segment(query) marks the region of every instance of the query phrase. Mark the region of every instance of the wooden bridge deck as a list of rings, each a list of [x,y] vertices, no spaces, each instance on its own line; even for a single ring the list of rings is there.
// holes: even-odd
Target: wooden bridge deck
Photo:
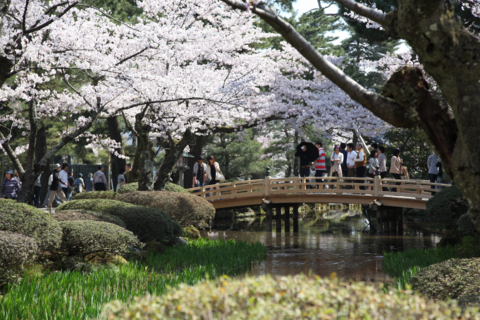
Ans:
[[[432,197],[431,192],[436,190],[431,189],[432,186],[448,187],[448,184],[431,183],[425,180],[407,180],[381,179],[378,175],[375,179],[369,178],[348,178],[340,179],[336,177],[323,177],[321,182],[309,182],[310,177],[304,178],[264,179],[220,184],[188,189],[192,193],[205,198],[217,209],[256,205],[264,203],[280,204],[307,203],[328,203],[377,204],[387,206],[420,209],[425,209],[427,200]],[[397,188],[397,192],[386,189],[387,187]],[[394,185],[398,182],[402,185]]]

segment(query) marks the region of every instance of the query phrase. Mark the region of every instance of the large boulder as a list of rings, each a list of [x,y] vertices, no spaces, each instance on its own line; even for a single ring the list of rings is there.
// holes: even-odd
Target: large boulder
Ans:
[[[61,242],[62,232],[60,225],[50,214],[26,204],[16,202],[12,200],[0,199],[0,231],[8,231],[21,234],[35,239],[38,246],[41,250],[54,250],[59,247]]]
[[[135,234],[141,242],[157,241],[162,243],[166,242],[173,243],[175,238],[182,235],[182,229],[178,222],[172,220],[166,212],[156,209],[113,200],[97,199],[89,200],[75,200],[62,204],[57,210],[57,212],[76,210],[85,210],[106,213],[120,218],[125,224],[127,229]]]
[[[122,194],[139,191],[138,190],[138,182],[136,182],[132,183],[126,184],[120,187],[118,191],[118,194]],[[173,192],[186,193],[190,193],[187,190],[180,186],[179,185],[168,182],[165,187],[165,191]]]
[[[172,219],[178,222],[183,227],[193,226],[198,229],[207,229],[210,221],[212,221],[215,215],[215,209],[211,204],[202,198],[190,194],[162,191],[154,191],[150,192],[142,191],[138,191],[119,195],[117,200],[128,203],[145,206],[158,209],[168,213]]]
[[[231,320],[254,319],[415,319],[478,319],[477,311],[468,309],[464,311],[453,301],[446,302],[442,301],[437,302],[429,301],[417,295],[399,295],[393,292],[386,294],[372,286],[363,283],[347,282],[300,275],[293,277],[272,278],[268,276],[255,278],[248,277],[237,279],[222,278],[215,281],[205,281],[192,286],[182,283],[178,289],[173,289],[160,296],[148,296],[127,302],[114,301],[105,306],[100,319],[132,320],[175,319],[218,319]]]
[[[444,224],[445,228],[451,230],[457,230],[457,222],[461,216],[468,212],[468,202],[459,189],[454,186],[451,186],[440,191],[427,201],[426,206],[426,213],[428,221],[436,222]]]

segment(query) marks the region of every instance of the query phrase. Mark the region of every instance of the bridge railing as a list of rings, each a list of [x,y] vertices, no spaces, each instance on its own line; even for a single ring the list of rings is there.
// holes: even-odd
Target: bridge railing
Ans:
[[[408,180],[382,179],[378,176],[375,178],[357,178],[349,177],[345,178],[331,177],[299,177],[275,179],[268,177],[263,179],[225,183],[189,189],[188,190],[193,193],[208,200],[222,200],[246,197],[252,197],[274,195],[280,195],[323,194],[375,196],[378,197],[386,196],[401,197],[406,197],[418,199],[428,199],[432,196],[432,192],[439,192],[431,187],[447,187],[451,185],[447,184],[434,183],[424,180]]]

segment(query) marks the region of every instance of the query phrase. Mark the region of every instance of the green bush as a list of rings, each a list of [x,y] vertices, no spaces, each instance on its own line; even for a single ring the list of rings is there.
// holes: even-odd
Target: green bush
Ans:
[[[270,277],[233,279],[223,278],[216,281],[206,281],[193,286],[182,284],[178,289],[169,291],[163,296],[147,296],[126,304],[116,301],[106,304],[100,319],[141,319],[145,320],[154,319],[291,319],[453,319],[478,319],[477,311],[468,309],[462,312],[455,301],[445,302],[428,302],[422,297],[414,295],[383,294],[374,287],[359,283],[350,283],[316,277],[301,276],[276,278]]]
[[[122,194],[139,191],[138,190],[138,182],[133,182],[135,183],[126,184],[120,187],[118,191],[118,194]],[[166,191],[184,193],[189,193],[187,190],[180,186],[179,185],[168,182],[166,185],[165,190]]]
[[[192,226],[188,226],[183,228],[183,234],[184,234],[186,238],[193,239],[199,239],[201,236],[199,230]]]
[[[38,249],[35,239],[21,234],[5,231],[0,231],[0,287],[7,283],[13,282],[21,276],[23,272],[23,268],[25,264],[34,259]]]
[[[204,229],[208,228],[208,223],[215,217],[215,210],[213,206],[204,199],[194,195],[188,194],[163,191],[158,191],[148,192],[138,191],[119,195],[117,200],[133,204],[146,206],[158,209],[168,213],[171,216],[172,220],[178,221],[183,228],[191,225],[198,229]]]
[[[175,237],[181,235],[181,228],[176,222],[171,220],[170,216],[166,213],[160,210],[113,200],[99,199],[94,199],[90,200],[74,200],[61,205],[56,211],[59,212],[66,210],[86,210],[107,213],[115,216],[121,219],[125,224],[127,229],[134,233],[142,242],[154,241],[163,242],[167,241],[172,242]]]
[[[465,213],[459,218],[457,222],[458,230],[462,236],[469,235],[478,234],[478,231],[470,217],[468,213]]]
[[[429,221],[436,222],[444,224],[446,229],[457,229],[457,222],[460,217],[468,211],[468,202],[459,190],[455,186],[451,186],[440,191],[427,201],[426,206],[426,213]]]
[[[126,228],[126,225],[123,220],[116,216],[108,213],[91,211],[81,210],[73,210],[69,211],[64,211],[56,212],[54,217],[58,222],[65,221],[88,220],[96,221],[100,221],[112,223],[124,228]]]
[[[480,259],[451,259],[440,263],[435,264],[421,270],[415,275],[411,279],[412,288],[427,296],[428,298],[436,300],[458,299],[462,300],[471,296],[478,296],[480,291]]]
[[[114,191],[95,191],[93,192],[86,192],[78,193],[74,196],[74,200],[91,199],[115,199],[117,195]]]
[[[140,248],[141,244],[132,232],[113,224],[99,221],[94,221],[86,220],[82,221],[65,221],[60,223],[63,230],[62,245],[62,249],[70,256],[85,256],[96,253],[120,254],[127,251],[128,247],[132,246]]]
[[[12,200],[0,199],[0,231],[8,231],[22,234],[35,239],[40,249],[45,250],[53,250],[59,247],[61,241],[62,233],[61,227],[57,221],[53,219],[51,215],[43,211],[23,203],[18,203]]]

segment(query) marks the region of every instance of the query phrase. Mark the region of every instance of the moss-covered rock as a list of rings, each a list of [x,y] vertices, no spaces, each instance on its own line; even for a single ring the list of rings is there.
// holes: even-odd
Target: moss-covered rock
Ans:
[[[159,297],[147,296],[128,303],[117,301],[106,304],[100,319],[132,320],[137,319],[147,320],[154,319],[272,319],[439,319],[479,319],[475,309],[462,311],[455,302],[428,302],[422,297],[415,295],[384,294],[374,287],[359,283],[349,283],[317,277],[308,277],[302,275],[293,277],[284,277],[275,279],[270,277],[246,278],[231,280],[227,278],[199,283],[194,286],[183,284],[177,289],[171,290]]]
[[[462,215],[468,212],[468,202],[461,192],[455,186],[451,186],[440,191],[427,201],[426,206],[426,213],[429,221],[436,222],[444,224],[446,229],[457,229],[457,222]]]
[[[34,238],[37,244],[41,250],[54,250],[59,247],[61,241],[62,233],[59,223],[49,214],[41,210],[25,204],[16,202],[12,200],[0,199],[0,231],[8,231],[22,234],[26,236]]]
[[[133,182],[135,183],[126,184],[120,187],[118,191],[118,194],[122,194],[139,191],[138,190],[138,182]],[[190,192],[180,186],[179,185],[168,182],[165,187],[165,191],[174,192],[184,193],[188,193]]]
[[[89,220],[96,221],[100,221],[112,223],[124,228],[126,228],[126,225],[123,220],[116,216],[108,213],[83,210],[68,210],[66,211],[57,211],[55,214],[54,219],[60,222],[63,221]]]
[[[410,282],[413,289],[425,295],[429,298],[435,300],[462,299],[480,294],[480,259],[475,258],[471,259],[452,259],[436,264],[432,265],[421,270],[411,278]]]
[[[58,213],[66,210],[85,210],[106,213],[119,217],[126,225],[126,228],[134,233],[142,242],[155,241],[173,243],[175,237],[182,236],[182,230],[178,222],[172,220],[168,214],[163,211],[156,209],[114,200],[100,199],[93,199],[89,200],[75,200],[62,204],[57,210]]]
[[[114,191],[95,191],[93,192],[86,192],[78,193],[74,196],[74,200],[91,199],[115,199],[117,195]]]
[[[190,194],[162,191],[145,192],[140,191],[119,195],[117,200],[132,204],[141,205],[161,210],[170,214],[172,220],[178,221],[183,228],[191,225],[198,229],[204,229],[208,228],[208,223],[215,217],[215,209],[211,204],[202,198]]]

